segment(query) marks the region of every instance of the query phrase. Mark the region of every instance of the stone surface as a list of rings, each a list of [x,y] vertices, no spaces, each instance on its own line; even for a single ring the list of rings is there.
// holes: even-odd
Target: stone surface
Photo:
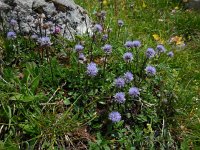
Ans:
[[[73,39],[75,34],[82,34],[87,32],[87,31],[91,32],[90,28],[91,26],[91,22],[85,10],[81,7],[75,4],[73,0],[0,0],[0,20],[3,20],[8,30],[13,30],[19,32],[23,34],[33,34],[35,33],[43,36],[50,33],[54,32],[55,27],[57,26],[61,28],[61,34],[69,39]],[[17,25],[13,27],[9,23],[12,18],[18,21]],[[0,25],[0,31],[4,28]],[[41,26],[43,29],[42,31],[40,30]]]
[[[183,2],[187,3],[185,5],[187,9],[189,9],[200,10],[200,0],[183,0]]]

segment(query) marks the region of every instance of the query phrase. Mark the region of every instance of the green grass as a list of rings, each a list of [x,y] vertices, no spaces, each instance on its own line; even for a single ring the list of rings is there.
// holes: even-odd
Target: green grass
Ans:
[[[200,95],[200,44],[200,31],[199,27],[200,19],[200,14],[196,12],[184,10],[182,3],[178,0],[135,0],[134,3],[130,0],[108,0],[103,4],[103,8],[106,12],[106,19],[104,25],[104,29],[112,28],[110,35],[109,43],[113,45],[112,57],[109,58],[109,63],[106,74],[107,78],[103,80],[104,76],[100,76],[90,79],[84,75],[86,65],[77,65],[76,55],[71,51],[77,42],[83,42],[87,50],[91,47],[91,38],[86,37],[76,37],[76,41],[65,41],[67,48],[63,48],[61,44],[58,43],[47,50],[52,53],[52,58],[47,55],[43,59],[37,54],[43,50],[37,47],[34,43],[30,43],[30,47],[26,47],[26,39],[19,37],[20,53],[16,55],[13,51],[12,43],[5,39],[0,38],[0,52],[3,48],[5,53],[4,62],[0,67],[2,72],[0,83],[0,149],[23,149],[87,149],[140,149],[200,149],[200,110],[199,112],[200,105],[199,101]],[[114,79],[125,72],[124,67],[125,63],[120,63],[124,50],[123,45],[128,40],[137,40],[142,41],[142,53],[149,47],[155,47],[163,41],[166,48],[173,51],[175,55],[172,59],[161,57],[157,65],[158,59],[149,63],[156,64],[159,73],[155,80],[147,80],[141,83],[142,89],[145,93],[141,95],[145,100],[140,111],[140,103],[133,104],[135,116],[129,113],[123,114],[124,120],[116,124],[111,124],[107,118],[107,114],[111,107],[119,110],[119,105],[111,105],[111,101],[113,94],[118,91],[113,88],[112,84]],[[76,0],[74,1],[88,11],[88,14],[95,23],[99,23],[95,13],[101,10],[99,1],[83,0]],[[95,60],[101,68],[103,64],[100,59],[103,54],[101,50],[102,44],[98,38],[94,46],[93,44]],[[172,36],[182,36],[186,47],[179,47],[174,43],[169,42]],[[117,24],[117,19],[122,19],[125,24],[120,30]],[[155,40],[153,35],[159,35],[160,40]],[[103,74],[103,69],[100,69],[100,74]],[[133,117],[131,121],[129,119]]]

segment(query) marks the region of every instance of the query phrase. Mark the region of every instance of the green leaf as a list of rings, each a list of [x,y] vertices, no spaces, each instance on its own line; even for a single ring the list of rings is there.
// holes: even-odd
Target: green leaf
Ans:
[[[39,74],[36,78],[34,78],[31,84],[31,90],[34,94],[39,84],[40,78]]]
[[[71,103],[69,99],[70,98],[65,98],[64,101],[65,106],[66,105],[70,105]]]

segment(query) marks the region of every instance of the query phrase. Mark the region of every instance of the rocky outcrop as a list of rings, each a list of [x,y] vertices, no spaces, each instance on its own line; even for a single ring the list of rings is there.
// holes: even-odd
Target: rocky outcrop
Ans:
[[[187,9],[189,9],[200,10],[200,0],[183,0],[184,3],[185,1],[185,5]]]
[[[45,35],[54,32],[56,28],[60,28],[60,34],[70,39],[72,39],[74,35],[86,33],[87,31],[90,32],[91,23],[89,18],[85,10],[81,7],[75,4],[73,0],[0,0],[0,20],[3,21],[5,26],[0,25],[0,30],[6,27],[9,30],[13,30],[19,32],[23,34],[34,34]],[[16,24],[10,24],[10,20],[17,20]]]

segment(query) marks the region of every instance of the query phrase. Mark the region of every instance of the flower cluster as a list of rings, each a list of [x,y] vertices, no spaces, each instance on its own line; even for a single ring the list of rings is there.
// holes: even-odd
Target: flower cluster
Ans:
[[[106,54],[110,54],[112,51],[112,46],[108,44],[107,44],[102,47],[102,48]]]
[[[109,120],[110,120],[114,123],[119,122],[121,119],[121,114],[119,112],[115,111],[114,111],[110,113],[109,114],[109,118],[108,116]]]
[[[97,75],[98,71],[98,69],[95,63],[92,62],[88,64],[87,67],[87,71],[86,71],[88,76],[89,76],[93,77]]]

